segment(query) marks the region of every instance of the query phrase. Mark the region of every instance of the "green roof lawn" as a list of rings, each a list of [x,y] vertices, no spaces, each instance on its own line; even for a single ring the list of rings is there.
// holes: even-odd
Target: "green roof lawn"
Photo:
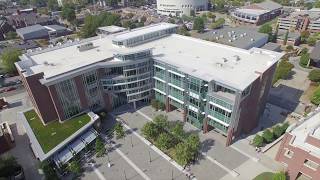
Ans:
[[[24,113],[25,116],[37,139],[43,150],[45,154],[74,133],[90,121],[90,117],[86,114],[81,115],[65,121],[64,123],[60,123],[59,121],[50,122],[45,127],[37,114],[34,110],[31,110]]]

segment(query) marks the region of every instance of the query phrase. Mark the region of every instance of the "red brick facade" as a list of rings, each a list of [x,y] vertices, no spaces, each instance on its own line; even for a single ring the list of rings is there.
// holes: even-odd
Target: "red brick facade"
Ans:
[[[288,175],[290,176],[290,179],[296,179],[299,174],[300,173],[305,174],[304,175],[316,180],[320,178],[320,171],[319,167],[316,169],[311,168],[305,165],[305,160],[309,160],[320,165],[320,157],[316,157],[316,156],[306,151],[300,147],[296,147],[291,145],[290,142],[291,142],[296,138],[289,133],[286,133],[282,141],[278,152],[276,156],[276,160],[283,163],[287,166]],[[320,140],[314,138],[310,136],[306,137],[306,142],[319,148],[320,150]],[[288,151],[292,151],[292,156],[285,155]]]

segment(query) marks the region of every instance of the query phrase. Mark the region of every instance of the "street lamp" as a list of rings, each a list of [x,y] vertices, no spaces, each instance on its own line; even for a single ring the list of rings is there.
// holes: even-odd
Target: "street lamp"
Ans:
[[[149,162],[150,164],[152,160],[151,157],[150,150],[148,150],[149,158]]]
[[[107,158],[108,160],[107,165],[109,169],[111,166],[109,155],[107,152]]]
[[[130,136],[131,138],[131,146],[133,149],[133,145],[132,136]]]

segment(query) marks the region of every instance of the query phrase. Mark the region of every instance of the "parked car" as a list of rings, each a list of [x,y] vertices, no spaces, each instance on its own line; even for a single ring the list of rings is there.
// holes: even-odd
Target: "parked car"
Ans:
[[[6,92],[12,91],[17,89],[14,87],[9,87],[5,89],[5,93]]]

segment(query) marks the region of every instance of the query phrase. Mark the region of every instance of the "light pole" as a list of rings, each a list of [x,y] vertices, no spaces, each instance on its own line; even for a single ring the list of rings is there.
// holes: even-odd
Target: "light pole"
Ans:
[[[152,160],[151,157],[150,150],[148,150],[149,158],[149,162],[150,164]]]
[[[171,177],[172,175],[171,179],[173,180],[174,179],[173,176],[173,168],[172,170]]]
[[[108,160],[107,165],[109,169],[111,166],[109,155],[107,152],[107,158]]]
[[[133,149],[133,145],[132,136],[130,136],[131,138],[131,146]]]

